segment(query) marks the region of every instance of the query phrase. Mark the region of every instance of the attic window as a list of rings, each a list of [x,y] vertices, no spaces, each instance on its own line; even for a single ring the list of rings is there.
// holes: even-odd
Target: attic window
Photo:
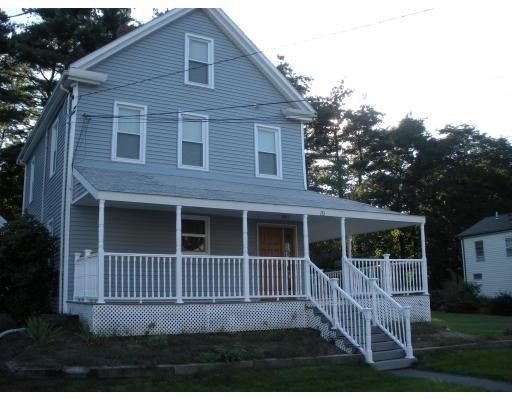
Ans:
[[[189,34],[186,34],[185,47],[185,83],[209,88],[213,88],[213,39],[201,36]]]
[[[512,257],[512,237],[505,239],[506,255],[508,257]]]

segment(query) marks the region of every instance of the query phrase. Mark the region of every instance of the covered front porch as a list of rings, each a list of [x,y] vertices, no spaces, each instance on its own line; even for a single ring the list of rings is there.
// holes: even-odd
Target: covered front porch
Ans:
[[[391,296],[428,295],[427,271],[423,222],[410,221],[410,216],[345,212],[346,216],[324,215],[317,215],[247,209],[241,204],[235,209],[201,207],[188,205],[160,205],[91,198],[84,197],[74,205],[76,218],[84,220],[97,231],[96,242],[89,237],[85,247],[83,241],[76,241],[70,278],[71,287],[69,301],[85,303],[195,303],[275,301],[309,299],[312,287],[310,272],[309,244],[317,241],[341,238],[342,248],[339,260],[347,260],[370,278],[374,278],[378,286]],[[422,257],[418,259],[391,259],[387,254],[381,259],[350,257],[350,238],[352,235],[417,224],[421,238]],[[326,272],[332,278],[336,278],[344,290],[350,291],[348,279],[343,279],[343,270]]]

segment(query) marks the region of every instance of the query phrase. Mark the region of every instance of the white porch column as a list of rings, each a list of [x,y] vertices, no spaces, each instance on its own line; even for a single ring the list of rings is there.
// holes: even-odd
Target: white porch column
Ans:
[[[346,236],[345,217],[340,217],[341,239],[341,260],[342,282],[343,289],[348,292],[349,286],[349,277],[348,270],[345,263],[345,258],[347,257],[346,248]]]
[[[421,249],[422,265],[422,274],[423,292],[428,295],[428,285],[427,262],[426,252],[425,233],[425,223],[421,223],[420,228]]]
[[[310,267],[309,264],[310,260],[309,245],[309,236],[308,219],[308,215],[303,215],[303,241],[304,265],[304,275],[305,283],[304,287],[305,291],[305,296],[309,298],[311,295]]]
[[[249,265],[248,242],[248,211],[244,209],[243,214],[243,283],[244,299],[245,303],[250,301],[249,287]]]
[[[182,286],[182,206],[176,206],[176,220],[175,224],[176,236],[176,295],[177,303],[183,303]]]
[[[104,303],[104,216],[105,200],[101,199],[99,202],[99,210],[98,233],[98,290],[97,303]]]
[[[352,235],[349,235],[348,237],[348,241],[347,248],[348,258],[352,258]]]
[[[383,290],[390,295],[391,295],[392,287],[392,274],[390,260],[390,254],[383,254],[384,261],[383,270]]]

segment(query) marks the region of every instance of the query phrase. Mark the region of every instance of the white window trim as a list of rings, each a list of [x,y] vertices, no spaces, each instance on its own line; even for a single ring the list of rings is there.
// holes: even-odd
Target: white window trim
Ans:
[[[482,240],[478,240],[474,242],[475,258],[476,262],[484,262],[485,260],[485,252],[484,241]],[[479,242],[483,243],[482,244],[482,251],[483,255],[479,256],[477,250],[477,245],[475,245]]]
[[[206,216],[190,215],[182,215],[182,220],[200,220],[205,222],[205,234],[188,234],[182,231],[181,233],[182,237],[182,244],[183,242],[183,236],[196,237],[205,237],[206,251],[202,252],[196,252],[182,251],[182,254],[187,255],[210,255],[210,217]]]
[[[57,146],[58,142],[58,119],[56,119],[52,125],[50,129],[50,165],[49,178],[53,177],[56,171]]]
[[[212,89],[214,89],[214,64],[213,66],[214,58],[214,39],[207,37],[199,35],[189,33],[185,33],[185,47],[184,72],[185,70],[184,78],[184,82],[186,85],[190,85]],[[208,84],[204,84],[195,82],[189,80],[189,64],[189,47],[190,39],[195,39],[200,41],[204,41],[208,43]]]
[[[254,124],[254,139],[255,169],[255,173],[256,177],[262,178],[275,179],[282,179],[282,167],[281,134],[281,129],[278,127],[260,124]],[[276,158],[277,168],[277,175],[261,174],[259,171],[259,155],[258,130],[259,128],[272,129],[275,133]]]
[[[178,118],[178,168],[188,169],[202,171],[209,171],[209,129],[208,116],[206,115],[190,113],[181,113],[180,111]],[[190,117],[205,120],[202,124],[203,163],[203,167],[194,166],[183,164],[182,160],[182,156],[183,130],[183,116]]]
[[[146,140],[147,118],[146,119],[147,111],[147,106],[143,105],[125,102],[115,101],[114,104],[114,115],[117,116],[119,111],[119,107],[123,107],[141,110],[141,112],[139,142],[139,159],[133,159],[121,157],[117,157],[117,144],[118,118],[113,118],[112,146],[111,155],[111,160],[114,161],[141,164],[145,164],[146,150]]]
[[[46,227],[52,237],[54,234],[54,225],[53,227],[54,220],[55,219],[51,218],[47,221],[46,226]]]
[[[35,177],[35,160],[36,162],[35,156],[33,156],[30,162],[30,169],[29,188],[29,204],[33,202],[34,183]]]

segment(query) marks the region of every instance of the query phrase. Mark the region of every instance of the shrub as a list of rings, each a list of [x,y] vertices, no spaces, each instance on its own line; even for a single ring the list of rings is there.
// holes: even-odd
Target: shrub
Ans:
[[[27,320],[26,325],[26,335],[39,344],[45,344],[54,341],[60,337],[63,332],[62,328],[53,326],[50,323],[40,316],[31,317]]]
[[[434,300],[436,306],[438,305],[440,310],[456,313],[471,313],[478,312],[482,303],[482,301],[479,295],[480,289],[478,285],[466,283],[459,283],[451,281],[446,284],[438,295],[437,293]]]
[[[500,292],[497,296],[489,300],[489,310],[491,314],[500,315],[505,315],[512,316],[512,295],[504,292]]]
[[[0,228],[0,313],[8,313],[18,322],[24,321],[28,316],[41,314],[50,311],[51,298],[56,276],[53,261],[56,250],[56,242],[44,226],[29,215],[25,215],[15,220],[10,221]]]
[[[96,344],[94,345],[102,344],[106,339],[106,337],[102,335],[99,335],[91,331],[87,325],[81,323],[79,331],[79,335],[86,343],[91,344]]]
[[[212,350],[207,351],[200,354],[199,357],[200,362],[224,362],[228,363],[241,361],[246,358],[247,352],[244,348],[238,345],[228,346],[220,345],[216,345],[218,346],[213,346]]]

